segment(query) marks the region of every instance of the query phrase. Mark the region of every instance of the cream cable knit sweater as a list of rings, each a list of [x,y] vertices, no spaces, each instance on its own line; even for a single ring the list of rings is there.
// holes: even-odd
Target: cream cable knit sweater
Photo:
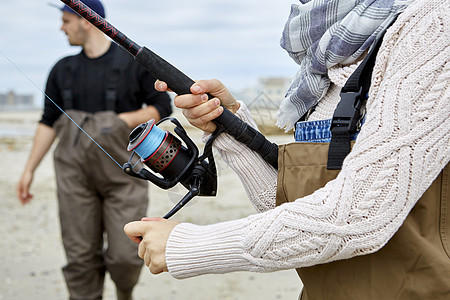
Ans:
[[[248,271],[265,272],[309,266],[371,253],[384,246],[401,225],[411,209],[449,160],[450,122],[450,65],[449,61],[450,17],[448,0],[419,0],[409,6],[388,31],[377,58],[369,101],[366,122],[352,151],[346,159],[338,177],[313,194],[275,208],[275,192],[277,172],[253,152],[224,133],[216,140],[215,145],[227,162],[239,175],[250,199],[260,213],[242,219],[206,226],[201,226],[185,223],[179,224],[172,232],[167,243],[166,260],[170,274],[176,278],[185,278],[208,273],[224,273],[236,271]],[[329,74],[334,83],[328,94],[311,117],[317,119],[330,118],[337,101],[337,95],[352,69],[334,68]],[[237,114],[241,119],[254,124],[248,111],[243,107]]]

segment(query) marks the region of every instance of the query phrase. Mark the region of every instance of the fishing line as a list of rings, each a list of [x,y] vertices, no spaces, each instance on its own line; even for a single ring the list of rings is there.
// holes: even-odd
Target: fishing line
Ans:
[[[163,144],[164,140],[168,137],[169,133],[161,129],[155,125],[153,119],[147,123],[152,123],[151,128],[134,148],[128,149],[128,151],[132,151],[138,155],[140,159],[138,159],[132,168],[135,168],[140,161],[144,163],[148,161],[157,151]]]
[[[135,152],[140,156],[142,161],[146,161],[151,155],[155,153],[162,144],[167,134],[166,132],[154,125],[151,130],[143,141],[135,148]]]
[[[122,166],[101,146],[79,125],[61,108],[40,88],[37,84],[18,67],[9,57],[0,50],[0,54],[8,60],[13,66],[41,92],[48,99],[66,116],[93,142],[112,160],[122,169]]]

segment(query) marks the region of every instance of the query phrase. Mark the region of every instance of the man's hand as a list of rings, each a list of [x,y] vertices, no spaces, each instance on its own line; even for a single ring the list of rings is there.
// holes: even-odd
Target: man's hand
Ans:
[[[30,202],[33,197],[33,195],[29,192],[31,184],[33,180],[33,173],[28,171],[25,171],[21,177],[16,187],[16,193],[18,198],[22,204],[26,204]]]
[[[180,224],[176,222],[157,217],[152,218],[144,218],[138,221],[131,222],[125,225],[124,230],[128,237],[133,241],[139,244],[138,256],[142,258],[152,274],[158,274],[162,272],[168,271],[165,256],[166,245],[171,232],[175,226]]]
[[[50,148],[56,136],[56,131],[51,127],[40,122],[37,127],[35,135],[31,152],[22,175],[16,187],[16,193],[18,198],[22,204],[26,204],[32,200],[33,196],[29,191],[34,177],[34,173],[43,158]]]
[[[239,109],[239,104],[226,87],[218,80],[212,79],[214,80],[201,80],[196,82],[191,86],[190,90],[192,94],[188,94],[176,96],[174,100],[174,105],[183,110],[183,114],[192,125],[204,131],[211,133],[216,129],[216,125],[211,121],[221,115],[224,107],[234,113]],[[166,83],[158,80],[155,83],[155,89],[162,92],[165,91],[170,91]],[[216,98],[208,100],[207,92],[208,93]]]

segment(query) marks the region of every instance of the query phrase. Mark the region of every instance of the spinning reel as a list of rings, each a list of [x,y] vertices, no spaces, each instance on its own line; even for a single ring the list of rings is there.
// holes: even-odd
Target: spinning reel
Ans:
[[[196,196],[215,196],[217,191],[217,174],[212,149],[212,142],[220,132],[220,129],[216,130],[208,141],[205,146],[204,152],[200,157],[198,148],[188,136],[185,130],[176,118],[167,117],[156,123],[153,119],[136,127],[130,134],[127,151],[132,151],[128,162],[123,165],[123,169],[128,175],[150,181],[162,189],[169,189],[180,183],[189,191],[164,218],[168,219]],[[176,125],[174,131],[179,137],[179,139],[168,131],[161,130],[158,125],[165,121],[169,121]],[[138,171],[134,171],[134,167],[132,161],[135,155],[139,156],[141,161],[145,166]],[[181,143],[180,139],[185,143],[186,147]],[[162,176],[156,176],[157,172]]]

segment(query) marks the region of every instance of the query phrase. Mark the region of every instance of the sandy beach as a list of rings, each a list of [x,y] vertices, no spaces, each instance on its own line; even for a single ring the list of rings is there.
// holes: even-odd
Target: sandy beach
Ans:
[[[68,299],[68,295],[61,270],[65,260],[60,234],[52,157],[51,152],[46,156],[36,172],[32,190],[34,198],[30,204],[22,206],[16,198],[15,187],[29,154],[36,125],[40,115],[39,111],[32,112],[0,112],[0,211],[1,217],[0,242],[0,299],[17,300],[29,299],[40,300]],[[242,272],[223,275],[210,275],[181,280],[177,280],[166,274],[153,276],[145,266],[142,271],[139,283],[134,292],[134,299],[297,299],[301,288],[301,283],[294,270],[265,274]],[[239,179],[229,167],[216,155],[218,174],[218,196],[213,198],[198,197],[173,217],[174,220],[203,224],[209,224],[244,217],[256,212],[247,199]],[[150,204],[148,216],[163,216],[187,191],[182,187],[176,187],[170,190],[163,190],[150,183]],[[115,299],[113,282],[107,277],[103,299]],[[199,130],[186,126],[190,136],[203,150]],[[277,135],[268,137],[273,142],[280,143],[292,140],[291,136]],[[178,118],[185,125],[183,117]]]

